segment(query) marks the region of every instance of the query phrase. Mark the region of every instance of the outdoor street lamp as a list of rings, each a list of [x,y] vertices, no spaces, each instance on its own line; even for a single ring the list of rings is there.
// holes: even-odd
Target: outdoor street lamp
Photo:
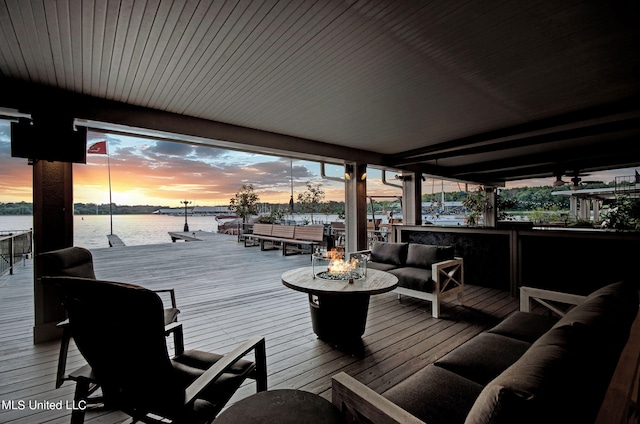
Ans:
[[[189,230],[189,227],[187,221],[187,214],[188,216],[187,210],[187,206],[192,203],[192,202],[185,200],[180,203],[184,204],[185,210],[185,222],[183,231],[186,232],[190,231]]]

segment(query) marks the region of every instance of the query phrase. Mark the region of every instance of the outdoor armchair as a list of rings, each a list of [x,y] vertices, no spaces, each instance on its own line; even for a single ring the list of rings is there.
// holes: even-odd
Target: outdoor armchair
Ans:
[[[177,422],[211,422],[247,377],[256,379],[258,392],[266,390],[266,358],[264,338],[256,337],[247,340],[227,355],[223,355],[196,350],[183,351],[170,358],[165,341],[164,313],[161,298],[152,291],[136,285],[73,277],[43,277],[42,283],[55,286],[68,315],[75,342],[91,367],[96,381],[101,386],[105,407],[124,411],[137,421],[154,422],[153,415]],[[83,422],[84,411],[75,410],[71,422]],[[251,351],[256,355],[253,361],[241,359]],[[117,314],[111,313],[115,304],[119,310]],[[182,323],[174,323],[178,328]]]
[[[42,262],[42,276],[66,276],[96,279],[92,254],[88,249],[80,247],[70,247],[47,252],[38,255]],[[56,324],[62,330],[62,334],[58,360],[58,365],[56,377],[56,388],[60,387],[65,381],[70,380],[78,382],[80,380],[88,380],[91,388],[89,394],[93,393],[98,387],[92,380],[92,373],[90,367],[84,366],[66,375],[66,368],[69,345],[72,337],[72,332],[68,319]],[[180,311],[177,306],[174,288],[154,290],[158,293],[167,294],[171,306],[164,308],[164,321],[168,331],[174,333],[174,343],[176,350],[183,350],[181,335],[177,333],[177,327],[170,324],[176,322]],[[97,402],[102,400],[91,398]]]

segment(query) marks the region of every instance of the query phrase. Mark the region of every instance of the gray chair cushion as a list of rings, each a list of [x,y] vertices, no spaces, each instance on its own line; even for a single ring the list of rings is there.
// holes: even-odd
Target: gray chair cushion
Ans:
[[[504,336],[531,343],[535,341],[546,332],[558,321],[555,317],[540,315],[518,311],[516,311],[497,325],[487,332],[492,333],[499,334]]]
[[[439,360],[434,364],[457,374],[484,386],[519,359],[532,344],[493,333],[482,333],[452,351]]]
[[[465,419],[475,400],[482,390],[482,386],[444,369],[433,365],[429,365],[381,395],[425,422],[431,424],[453,424],[464,423]]]
[[[569,327],[551,330],[543,336],[515,363],[486,386],[474,404],[465,422],[477,424],[563,422],[581,422],[575,403],[579,380],[575,372],[576,348],[581,350],[582,346],[572,346],[572,332]],[[572,420],[567,420],[571,414],[575,414]]]
[[[177,316],[179,315],[180,311],[179,309],[175,308],[165,308],[164,311],[164,321],[165,325],[172,323],[177,320]]]
[[[406,262],[407,266],[427,268],[430,268],[432,264],[437,262],[438,247],[433,245],[424,245],[412,243],[408,247],[407,260]]]
[[[399,266],[403,265],[406,259],[407,249],[408,243],[399,243],[375,242],[372,247],[371,252],[371,260],[375,262],[391,264]]]
[[[554,327],[538,339],[520,359],[487,385],[470,411],[467,423],[540,423],[593,422],[606,392],[607,387],[622,348],[619,343],[609,343],[607,332],[597,331],[579,323],[575,325],[565,325]],[[627,323],[619,322],[620,326],[627,327]]]
[[[594,329],[599,329],[612,335],[617,338],[628,333],[628,329],[638,312],[638,290],[630,283],[620,282],[605,286],[589,295],[584,302],[574,308],[556,323],[554,327],[582,324]],[[618,325],[621,322],[630,323],[627,327]]]
[[[408,246],[406,265],[413,267],[430,268],[435,263],[441,262],[445,260],[453,259],[454,255],[454,251],[453,246],[443,246],[427,245],[411,243]]]
[[[39,254],[42,260],[43,276],[65,276],[87,278],[96,279],[94,270],[91,252],[85,248],[79,247],[70,247]]]
[[[409,289],[417,290],[429,293],[433,292],[435,283],[432,279],[432,273],[431,269],[418,268],[412,267],[404,267],[390,270],[388,272],[398,277],[399,283],[398,282],[399,287],[403,287]]]
[[[393,264],[383,263],[370,261],[368,262],[367,263],[367,268],[372,269],[374,269],[382,271],[389,271],[398,267],[398,265]]]

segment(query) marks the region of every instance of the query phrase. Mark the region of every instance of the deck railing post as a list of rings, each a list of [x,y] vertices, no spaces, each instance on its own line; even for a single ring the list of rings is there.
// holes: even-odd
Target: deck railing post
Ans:
[[[14,267],[14,255],[13,248],[14,244],[13,243],[14,239],[13,237],[9,237],[8,242],[9,240],[9,247],[8,251],[9,257],[9,269],[10,275],[14,275],[13,265]]]

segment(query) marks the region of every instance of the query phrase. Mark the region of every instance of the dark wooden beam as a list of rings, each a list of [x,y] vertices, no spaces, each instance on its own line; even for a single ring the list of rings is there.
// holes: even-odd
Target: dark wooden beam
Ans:
[[[3,93],[0,106],[11,108],[29,114],[44,107],[54,108],[65,108],[73,116],[78,119],[128,127],[134,135],[137,129],[161,132],[165,135],[176,134],[175,141],[198,141],[202,144],[233,150],[250,151],[304,159],[333,162],[342,162],[356,158],[365,163],[376,165],[383,165],[383,155],[363,150],[346,147],[319,141],[213,121],[170,112],[85,95],[36,84],[4,78],[0,78],[0,91]]]

